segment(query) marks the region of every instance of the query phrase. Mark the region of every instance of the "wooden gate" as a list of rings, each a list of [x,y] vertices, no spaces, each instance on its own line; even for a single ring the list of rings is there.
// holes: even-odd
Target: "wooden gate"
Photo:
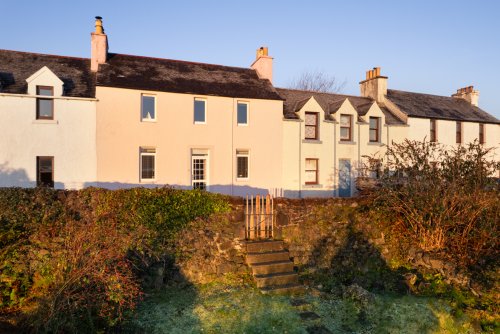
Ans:
[[[263,196],[258,195],[254,197],[253,195],[250,196],[246,195],[245,206],[245,223],[246,239],[271,239],[274,235],[274,201],[271,195]]]

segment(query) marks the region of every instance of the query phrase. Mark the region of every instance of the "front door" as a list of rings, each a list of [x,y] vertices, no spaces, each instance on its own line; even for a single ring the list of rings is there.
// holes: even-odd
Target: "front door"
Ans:
[[[351,195],[351,165],[350,160],[344,159],[340,159],[339,162],[339,197],[350,197]]]
[[[192,159],[192,185],[193,189],[207,190],[208,186],[208,154],[193,154]]]

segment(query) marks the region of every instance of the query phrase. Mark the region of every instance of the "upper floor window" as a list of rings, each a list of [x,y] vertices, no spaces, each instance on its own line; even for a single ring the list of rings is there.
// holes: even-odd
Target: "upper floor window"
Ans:
[[[484,124],[480,123],[479,126],[479,143],[481,144],[485,144],[485,131]]]
[[[151,95],[141,95],[141,120],[144,121],[155,121],[156,119],[156,97]]]
[[[458,144],[462,144],[462,122],[458,121],[456,123],[456,143]]]
[[[54,180],[53,176],[54,166],[54,157],[50,156],[39,156],[36,158],[37,178],[37,186],[54,187]]]
[[[372,142],[380,142],[380,118],[378,117],[370,117],[369,120],[369,127],[370,125],[369,132],[369,141]]]
[[[141,181],[143,180],[147,181],[151,181],[155,179],[155,168],[156,148],[141,148],[140,153],[140,177]]]
[[[319,113],[315,112],[306,112],[305,115],[305,139],[308,139],[315,140],[319,139],[318,131],[318,127]]]
[[[309,158],[305,160],[305,184],[307,185],[311,185],[318,184],[318,159],[309,159]]]
[[[236,154],[237,158],[237,178],[240,179],[248,179],[249,175],[249,152],[245,150],[237,150]]]
[[[248,110],[249,104],[245,102],[238,102],[237,105],[237,124],[240,125],[248,125]]]
[[[40,119],[53,120],[54,118],[54,102],[53,98],[44,98],[40,97],[36,99],[36,119]],[[49,86],[36,86],[36,94],[40,96],[48,96],[52,97],[54,92],[53,87]]]
[[[352,141],[352,115],[348,115],[342,114],[340,116],[340,140],[343,141]]]
[[[204,99],[198,99],[198,98],[194,100],[194,123],[197,124],[202,124],[206,123],[206,100]]]
[[[437,140],[437,124],[435,119],[431,119],[430,122],[430,141],[432,142],[436,142]]]

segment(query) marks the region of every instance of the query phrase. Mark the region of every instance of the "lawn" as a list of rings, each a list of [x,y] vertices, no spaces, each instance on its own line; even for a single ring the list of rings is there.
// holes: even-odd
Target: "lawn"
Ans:
[[[161,291],[149,294],[125,323],[122,331],[130,333],[252,333],[441,333],[475,333],[476,331],[466,316],[456,317],[452,315],[452,309],[445,301],[435,298],[424,298],[406,295],[402,296],[369,294],[368,299],[354,295],[341,297],[309,290],[302,295],[294,296],[264,295],[250,284],[219,282],[206,285],[178,287],[166,287]]]

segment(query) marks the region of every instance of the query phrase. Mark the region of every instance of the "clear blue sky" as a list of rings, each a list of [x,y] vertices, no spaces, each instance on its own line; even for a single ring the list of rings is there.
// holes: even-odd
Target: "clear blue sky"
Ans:
[[[0,48],[44,53],[90,57],[90,36],[96,15],[103,16],[111,52],[168,58],[246,67],[254,60],[256,47],[267,45],[274,60],[274,82],[276,86],[285,86],[305,70],[321,70],[347,81],[343,93],[359,95],[358,82],[364,78],[365,71],[375,66],[381,66],[383,75],[389,76],[389,88],[448,96],[463,86],[474,85],[480,92],[479,106],[500,119],[500,1],[453,1],[449,0],[389,1],[270,1],[167,1],[116,1],[112,0],[84,1],[2,1],[0,8],[3,30],[0,36]]]

